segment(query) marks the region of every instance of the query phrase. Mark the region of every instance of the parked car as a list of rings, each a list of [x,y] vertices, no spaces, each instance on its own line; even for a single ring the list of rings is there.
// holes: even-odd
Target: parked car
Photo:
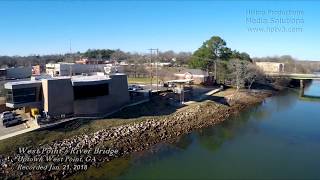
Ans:
[[[173,88],[177,86],[176,85],[172,83],[169,83],[168,86],[169,88]]]
[[[15,114],[14,112],[8,111],[3,111],[5,112],[1,113],[0,118],[3,119],[14,118]]]
[[[143,90],[144,89],[140,86],[136,85],[129,85],[128,88],[128,90],[135,91],[139,90]]]
[[[22,118],[16,115],[15,112],[8,111],[4,111],[6,112],[1,113],[0,119],[1,119],[4,126],[6,127],[16,124],[20,123],[22,120]]]

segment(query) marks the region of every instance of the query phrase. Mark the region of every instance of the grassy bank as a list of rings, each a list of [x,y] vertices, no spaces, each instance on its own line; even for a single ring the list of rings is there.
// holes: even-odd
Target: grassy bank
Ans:
[[[270,95],[270,92],[256,91],[237,91],[232,88],[217,94],[208,96],[206,99],[183,106],[177,107],[169,105],[162,96],[158,96],[150,102],[138,106],[134,106],[114,114],[108,119],[85,121],[78,121],[70,122],[55,128],[43,131],[36,131],[31,133],[25,134],[0,142],[1,146],[1,154],[8,153],[2,159],[9,168],[1,169],[6,173],[1,175],[12,177],[18,177],[20,172],[15,170],[17,164],[7,160],[17,156],[16,149],[22,146],[31,146],[35,149],[46,147],[55,148],[72,148],[81,149],[102,147],[111,147],[120,151],[116,157],[110,156],[97,156],[100,163],[117,160],[120,157],[124,157],[133,152],[139,152],[149,148],[153,145],[162,142],[173,142],[182,135],[192,132],[194,130],[214,125],[226,120],[231,116],[242,111],[244,109],[261,102],[266,97]],[[36,179],[51,177],[64,178],[78,173],[74,171],[62,171],[56,171],[39,173],[39,171],[31,172],[23,175],[24,179],[32,177]],[[87,165],[92,168],[100,165],[95,162]],[[62,159],[63,155],[58,154],[57,157]]]
[[[158,99],[153,99],[152,101],[136,106],[126,108],[119,112],[114,114],[109,118],[105,119],[91,120],[81,120],[70,122],[65,123],[53,128],[42,130],[35,131],[23,134],[10,138],[0,141],[0,154],[5,154],[16,151],[18,147],[32,146],[36,146],[40,144],[46,144],[58,140],[60,140],[82,134],[87,134],[95,132],[101,129],[109,129],[109,128],[127,124],[139,122],[146,120],[148,117],[155,116],[167,115],[175,112],[177,107],[173,107]]]
[[[184,111],[188,109],[193,107],[202,102],[198,102],[192,105],[187,106],[178,108],[170,105],[165,101],[160,98],[156,98],[149,102],[141,105],[127,108],[113,115],[109,119],[89,120],[81,120],[65,123],[51,129],[35,131],[23,134],[7,139],[0,141],[0,154],[5,154],[16,151],[18,147],[31,146],[37,146],[40,144],[46,144],[54,141],[72,137],[78,135],[85,134],[89,134],[97,131],[103,129],[109,129],[113,127],[139,122],[145,121],[149,119],[156,118],[161,119],[162,116],[166,117],[168,115],[172,116],[179,112]],[[230,90],[223,91],[216,94],[207,98],[207,101],[211,102],[215,104],[224,104],[226,101],[226,99],[232,99],[233,97],[235,103],[247,104],[254,103],[261,101],[261,98],[243,92],[235,93],[235,89],[228,89]]]

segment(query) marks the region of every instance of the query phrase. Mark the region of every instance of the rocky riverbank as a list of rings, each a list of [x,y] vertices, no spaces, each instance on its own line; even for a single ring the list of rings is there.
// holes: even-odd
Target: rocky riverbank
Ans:
[[[125,156],[132,152],[145,150],[152,145],[161,142],[171,142],[181,135],[188,133],[195,129],[201,128],[213,125],[225,120],[230,116],[241,111],[247,107],[261,102],[267,97],[271,95],[271,91],[242,91],[235,93],[235,90],[227,90],[214,97],[208,97],[208,100],[201,102],[197,102],[179,109],[175,112],[169,115],[149,117],[143,121],[100,130],[90,134],[84,134],[38,146],[39,147],[28,147],[30,151],[21,152],[21,150],[6,156],[2,156],[0,160],[1,164],[0,173],[0,177],[17,178],[17,177],[38,179],[63,178],[73,175],[81,170],[85,170],[90,166],[98,166],[102,162],[109,161],[115,158]],[[44,166],[50,162],[51,169],[39,169],[39,167],[31,171],[27,169],[23,169],[35,164]],[[56,161],[47,161],[48,156],[60,159]],[[71,161],[72,157],[74,159],[78,158],[83,160],[75,160]],[[24,154],[25,161],[20,157]],[[66,167],[66,165],[72,165],[72,167]],[[16,170],[20,167],[23,170]],[[51,168],[56,166],[57,169]]]

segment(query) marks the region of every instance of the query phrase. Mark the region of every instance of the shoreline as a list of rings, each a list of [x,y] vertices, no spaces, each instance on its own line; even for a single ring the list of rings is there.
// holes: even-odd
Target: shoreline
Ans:
[[[231,116],[238,113],[247,108],[260,103],[266,98],[273,95],[274,91],[253,90],[255,91],[241,90],[234,95],[235,89],[228,89],[218,93],[213,96],[209,96],[205,101],[194,103],[184,107],[171,114],[151,117],[147,117],[142,121],[113,127],[109,129],[103,129],[91,134],[84,134],[62,140],[57,141],[38,147],[41,148],[64,149],[62,148],[90,149],[99,148],[104,149],[109,148],[118,150],[117,154],[109,155],[104,154],[96,155],[96,161],[92,162],[85,162],[89,166],[99,166],[102,162],[111,161],[120,157],[125,157],[134,152],[142,151],[147,149],[153,145],[163,142],[173,142],[182,135],[187,134],[196,129],[207,127],[220,123],[226,120]],[[74,176],[84,171],[65,170],[53,171],[36,171],[31,174],[23,172],[18,173],[12,169],[17,161],[12,160],[14,155],[11,155],[11,161],[6,161],[5,168],[1,167],[1,176],[21,177],[26,178],[30,177],[35,179],[44,178],[65,178]],[[40,157],[40,155],[35,155],[35,157]],[[7,159],[2,156],[2,160]],[[63,156],[58,154],[57,156]],[[57,165],[60,163],[54,163]]]

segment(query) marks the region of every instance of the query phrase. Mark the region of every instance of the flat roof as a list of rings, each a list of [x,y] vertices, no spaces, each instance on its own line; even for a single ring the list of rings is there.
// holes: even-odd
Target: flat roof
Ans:
[[[15,85],[28,84],[41,83],[41,80],[25,80],[21,81],[16,81],[4,83],[10,85]]]
[[[101,76],[103,75],[96,75],[86,76],[81,75],[77,76],[72,76],[71,79],[72,82],[83,82],[94,81],[107,80],[111,79],[111,78],[105,75]]]
[[[98,81],[102,81],[111,79],[109,76],[105,75],[93,75],[87,76],[81,75],[78,75],[74,76],[66,76],[48,77],[43,77],[39,79],[28,80],[18,81],[14,81],[5,83],[7,87],[10,86],[22,85],[40,83],[43,81],[41,80],[52,80],[67,79],[71,79],[72,83],[90,82]]]

